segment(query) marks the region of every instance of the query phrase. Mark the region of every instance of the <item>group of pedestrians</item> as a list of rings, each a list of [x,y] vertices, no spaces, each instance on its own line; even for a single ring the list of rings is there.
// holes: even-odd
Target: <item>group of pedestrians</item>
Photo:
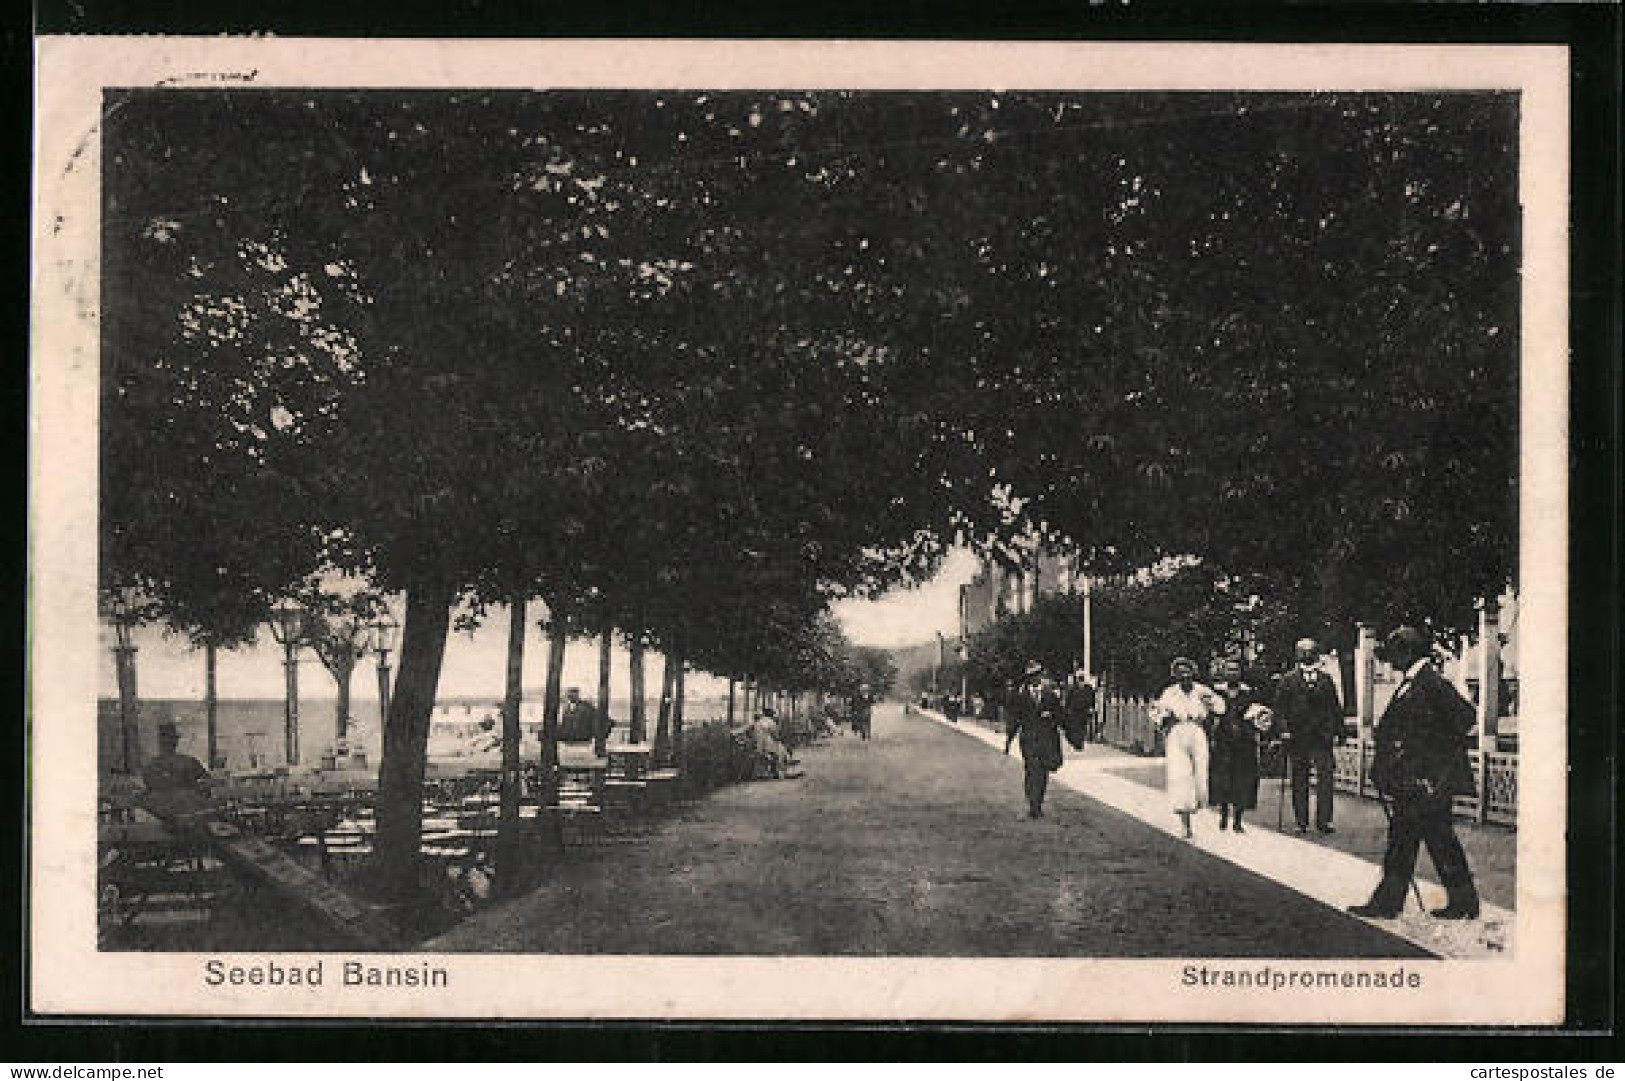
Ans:
[[[1321,650],[1313,639],[1303,639],[1295,645],[1295,666],[1280,679],[1269,707],[1240,681],[1240,666],[1229,661],[1212,689],[1195,682],[1196,665],[1182,657],[1171,665],[1174,681],[1152,705],[1153,717],[1167,725],[1167,790],[1188,839],[1192,814],[1209,801],[1219,812],[1221,830],[1228,824],[1240,833],[1243,812],[1256,806],[1260,742],[1267,739],[1277,741],[1286,759],[1297,831],[1308,832],[1310,775],[1315,787],[1314,825],[1323,834],[1333,833],[1334,747],[1343,741],[1343,707],[1333,682],[1321,666]],[[1452,800],[1475,789],[1465,748],[1476,718],[1473,708],[1433,666],[1431,637],[1415,626],[1400,626],[1384,640],[1377,657],[1404,675],[1376,726],[1370,776],[1389,824],[1380,881],[1367,903],[1349,907],[1354,915],[1390,919],[1402,912],[1420,847],[1426,845],[1447,893],[1447,904],[1431,913],[1440,919],[1475,919],[1481,907],[1467,859],[1454,830]],[[1212,791],[1203,792],[1204,775]]]
[[[1222,661],[1212,687],[1197,682],[1197,665],[1187,657],[1175,658],[1170,667],[1173,681],[1150,706],[1151,717],[1165,732],[1166,786],[1174,811],[1181,819],[1184,836],[1192,836],[1191,815],[1206,805],[1219,812],[1220,828],[1244,833],[1244,813],[1256,808],[1263,748],[1268,744],[1278,748],[1291,781],[1294,816],[1299,833],[1308,832],[1310,817],[1309,796],[1311,776],[1315,786],[1314,825],[1322,834],[1334,833],[1334,746],[1342,740],[1343,708],[1332,679],[1321,669],[1321,651],[1313,639],[1302,639],[1295,646],[1295,667],[1281,678],[1271,701],[1244,681],[1239,661]]]
[[[1166,791],[1185,838],[1193,837],[1192,816],[1207,806],[1217,810],[1220,828],[1243,834],[1245,812],[1256,809],[1263,749],[1276,749],[1285,760],[1297,832],[1333,834],[1335,747],[1344,740],[1342,702],[1316,641],[1305,638],[1294,645],[1294,664],[1268,695],[1246,684],[1237,661],[1222,662],[1211,685],[1199,682],[1196,662],[1184,656],[1170,663],[1171,683],[1153,702],[1149,712],[1165,733]],[[1432,639],[1417,627],[1401,626],[1385,638],[1377,656],[1404,675],[1376,726],[1370,778],[1390,823],[1381,881],[1367,903],[1350,907],[1354,914],[1376,918],[1396,917],[1403,908],[1420,846],[1426,845],[1448,894],[1447,904],[1432,914],[1441,919],[1476,919],[1481,908],[1468,863],[1453,827],[1452,798],[1475,791],[1465,747],[1476,718],[1473,708],[1431,664]],[[1024,764],[1024,786],[1029,818],[1041,818],[1049,776],[1063,764],[1062,733],[1078,749],[1095,731],[1093,688],[1087,689],[1088,720],[1079,720],[1084,697],[1046,677],[1040,663],[1030,662],[1023,685],[1007,697],[1005,754],[1018,740]]]
[[[1177,658],[1170,667],[1174,682],[1152,703],[1151,716],[1166,732],[1169,794],[1189,836],[1191,813],[1209,804],[1220,814],[1220,828],[1244,833],[1243,815],[1256,807],[1262,755],[1266,746],[1280,755],[1291,787],[1293,814],[1298,833],[1306,833],[1310,827],[1310,780],[1314,788],[1313,825],[1322,834],[1334,833],[1334,747],[1343,741],[1343,708],[1336,686],[1324,669],[1319,644],[1308,638],[1296,642],[1294,667],[1280,678],[1272,696],[1263,694],[1244,681],[1240,663],[1230,659],[1221,664],[1212,688],[1196,682],[1197,666],[1187,658]]]

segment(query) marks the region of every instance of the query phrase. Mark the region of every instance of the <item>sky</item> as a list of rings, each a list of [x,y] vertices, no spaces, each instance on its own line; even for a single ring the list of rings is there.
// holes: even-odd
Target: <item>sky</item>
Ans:
[[[876,600],[838,602],[833,611],[851,640],[860,645],[898,647],[933,641],[936,633],[958,634],[958,585],[969,581],[977,571],[977,561],[967,550],[953,550],[936,577],[916,589],[894,591]],[[495,607],[484,624],[472,634],[454,631],[449,637],[438,691],[442,697],[500,697],[504,686],[508,613]],[[139,694],[148,699],[202,699],[204,678],[204,655],[154,626],[136,629]],[[221,698],[281,698],[285,692],[281,650],[266,631],[255,645],[218,654],[217,685]],[[564,686],[579,686],[588,698],[596,696],[598,643],[577,639],[566,651]],[[525,643],[524,684],[529,691],[545,684],[546,645],[544,636],[532,618]],[[325,698],[335,694],[334,681],[306,649],[300,669],[300,697]],[[101,627],[98,695],[108,698],[117,697],[110,629]],[[356,701],[376,701],[375,659],[369,655],[357,666],[350,688]],[[614,649],[611,698],[626,694],[629,682],[627,651]],[[685,685],[689,694],[703,696],[726,691],[726,681],[692,674]],[[647,692],[657,697],[663,656],[651,650],[646,663]]]
[[[478,697],[500,698],[504,689],[508,618],[505,608],[493,608],[485,624],[472,634],[454,631],[448,637],[439,688],[441,698]],[[136,629],[139,694],[146,699],[202,699],[204,680],[204,654],[151,626]],[[281,698],[284,694],[283,653],[266,631],[255,645],[218,653],[217,684],[221,698]],[[573,639],[566,652],[564,687],[578,686],[589,699],[597,696],[598,642]],[[546,640],[534,619],[530,620],[525,644],[524,685],[528,692],[544,686],[546,676]],[[337,690],[334,682],[309,649],[301,650],[300,698],[331,698]],[[358,664],[351,681],[352,698],[357,701],[377,701],[376,657],[369,655]],[[99,654],[99,696],[117,697],[111,634],[104,626]],[[629,692],[628,654],[617,646],[612,661],[611,697],[619,697]],[[685,685],[688,695],[703,696],[726,691],[726,682],[691,673]],[[652,650],[646,654],[646,691],[651,700],[658,697],[663,656]],[[392,668],[398,661],[398,652],[391,657]]]
[[[834,613],[851,641],[861,645],[887,647],[909,646],[934,641],[937,631],[949,636],[958,634],[958,586],[969,582],[979,570],[978,560],[967,549],[955,548],[949,554],[938,574],[930,581],[915,589],[894,591],[874,601],[843,601],[834,606]]]

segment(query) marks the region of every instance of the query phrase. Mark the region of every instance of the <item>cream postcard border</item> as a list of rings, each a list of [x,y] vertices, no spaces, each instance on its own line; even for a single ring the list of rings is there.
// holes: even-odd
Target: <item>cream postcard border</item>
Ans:
[[[38,40],[32,295],[29,540],[31,847],[28,896],[32,1009],[43,1014],[516,1018],[654,1018],[1507,1024],[1560,1022],[1565,992],[1568,287],[1568,53],[1563,46],[1467,46],[709,41],[554,41],[51,37]],[[1515,948],[1505,960],[1404,962],[1425,977],[1418,991],[1216,991],[1181,986],[1183,960],[675,957],[395,954],[401,964],[427,957],[450,973],[449,988],[381,989],[206,988],[201,954],[101,953],[95,949],[96,570],[100,121],[103,87],[756,88],[1140,90],[1520,90],[1520,181],[1523,206],[1520,581],[1521,688],[1526,715],[1551,719],[1522,731]],[[1293,962],[1294,971],[1392,971],[1396,961]]]

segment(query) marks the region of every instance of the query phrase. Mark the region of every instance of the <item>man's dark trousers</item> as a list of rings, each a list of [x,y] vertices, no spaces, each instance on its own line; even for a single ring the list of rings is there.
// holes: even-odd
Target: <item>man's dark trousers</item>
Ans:
[[[1300,829],[1307,828],[1309,821],[1309,773],[1312,768],[1315,775],[1315,825],[1319,828],[1330,827],[1333,818],[1334,784],[1334,756],[1330,746],[1290,752],[1288,757],[1292,794],[1292,803],[1296,824]]]
[[[1035,816],[1041,814],[1046,793],[1050,771],[1043,765],[1030,759],[1024,759],[1025,785],[1025,792],[1030,811]]]
[[[1435,796],[1398,797],[1393,801],[1388,843],[1383,860],[1383,877],[1372,898],[1371,905],[1396,912],[1403,909],[1408,885],[1412,878],[1420,845],[1425,844],[1452,906],[1477,910],[1478,898],[1465,854],[1454,832],[1450,798]]]

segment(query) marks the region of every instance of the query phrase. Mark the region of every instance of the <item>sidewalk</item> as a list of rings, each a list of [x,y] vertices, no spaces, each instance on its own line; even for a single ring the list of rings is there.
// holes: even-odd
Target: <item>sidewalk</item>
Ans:
[[[876,710],[875,738],[867,743],[848,735],[802,751],[804,778],[724,787],[621,843],[572,852],[545,886],[472,917],[423,949],[571,954],[985,957],[1417,958],[1431,952],[1079,793],[1070,774],[1055,786],[1042,821],[1024,817],[1020,759],[990,752],[946,725],[889,705]],[[1127,792],[1149,791],[1129,781],[1114,779]]]
[[[1267,829],[1254,828],[1241,835],[1217,829],[1217,819],[1210,811],[1196,816],[1191,846],[1337,909],[1364,901],[1380,876],[1380,856],[1385,827],[1372,824],[1370,814],[1382,815],[1379,807],[1356,808],[1357,797],[1340,797],[1337,812],[1348,830],[1324,839],[1315,834],[1300,838],[1292,828],[1290,807],[1285,813],[1287,834],[1274,830],[1275,780],[1264,781],[1253,826],[1264,822],[1266,797],[1269,802]],[[1453,959],[1487,958],[1511,951],[1514,913],[1495,901],[1512,893],[1509,848],[1515,850],[1515,834],[1498,839],[1479,834],[1468,854],[1471,861],[1495,846],[1495,859],[1476,858],[1474,868],[1491,870],[1480,921],[1437,921],[1418,909],[1412,897],[1400,919],[1368,922],[1436,954]],[[1161,789],[1163,759],[1138,757],[1107,746],[1090,743],[1082,752],[1066,748],[1067,760],[1055,777],[1058,783],[1088,796],[1173,837],[1180,829]],[[1004,736],[983,722],[949,722],[939,714],[922,710],[920,715],[993,748],[1002,749]],[[1444,889],[1421,873],[1428,863],[1425,853],[1419,860],[1418,884],[1428,908],[1444,904]],[[1352,854],[1355,845],[1368,846],[1372,859]]]
[[[1349,854],[1376,865],[1386,845],[1387,821],[1377,800],[1341,791],[1337,792],[1334,805],[1335,834],[1322,835],[1311,829],[1307,834],[1297,834],[1291,806],[1290,785],[1276,776],[1261,778],[1257,808],[1245,817],[1248,832],[1264,831],[1281,834],[1303,842]],[[1516,831],[1498,825],[1480,825],[1458,818],[1454,827],[1468,858],[1482,900],[1509,910],[1516,910]],[[1127,761],[1107,768],[1129,780],[1159,791],[1163,788],[1164,760],[1126,755]],[[1417,865],[1417,876],[1424,885],[1438,886],[1437,873],[1424,851]]]

